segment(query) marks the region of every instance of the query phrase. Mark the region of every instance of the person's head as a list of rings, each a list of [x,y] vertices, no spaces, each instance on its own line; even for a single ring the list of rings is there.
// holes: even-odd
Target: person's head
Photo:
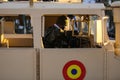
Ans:
[[[66,23],[67,17],[63,15],[61,16],[59,16],[56,22],[56,23],[60,28],[64,29],[66,25]]]
[[[74,15],[70,14],[66,16],[69,17],[71,19],[75,18],[74,17]]]

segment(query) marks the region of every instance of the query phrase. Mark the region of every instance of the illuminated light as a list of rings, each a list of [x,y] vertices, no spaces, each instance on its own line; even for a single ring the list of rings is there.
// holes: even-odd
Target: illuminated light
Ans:
[[[8,0],[0,0],[0,2],[8,2]]]
[[[4,38],[4,35],[2,33],[1,38],[1,43],[3,44],[7,44],[7,48],[9,48],[9,40]]]
[[[3,33],[1,36],[1,42],[3,42],[4,38]]]
[[[39,2],[37,0],[33,0],[33,2]]]

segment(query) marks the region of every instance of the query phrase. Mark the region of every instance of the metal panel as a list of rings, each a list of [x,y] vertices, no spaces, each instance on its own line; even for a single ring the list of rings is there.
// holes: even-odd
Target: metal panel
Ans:
[[[10,48],[12,49],[4,48],[0,48],[0,80],[36,80],[36,57],[35,50],[31,48],[30,49],[28,48],[23,48],[25,49],[19,48]]]
[[[77,60],[83,63],[86,69],[86,75],[84,79],[85,80],[105,80],[103,79],[104,77],[104,52],[102,48],[80,48],[78,49],[41,49],[40,56],[40,80],[64,80],[62,72],[63,68],[67,62],[71,61],[72,60]]]
[[[108,64],[107,62],[108,75],[108,80],[120,80],[120,69],[119,71],[120,67],[120,56],[114,56],[116,55],[112,52],[109,52],[107,55],[107,60]]]

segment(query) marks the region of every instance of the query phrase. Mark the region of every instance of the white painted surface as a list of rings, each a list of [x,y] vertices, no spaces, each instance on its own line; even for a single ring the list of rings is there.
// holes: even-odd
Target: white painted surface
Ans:
[[[112,52],[109,52],[107,55],[107,65],[108,73],[107,71],[108,76],[108,80],[120,80],[120,56],[114,56],[116,55]]]
[[[83,63],[86,69],[86,75],[84,79],[85,80],[104,80],[103,78],[105,77],[103,75],[104,71],[104,54],[103,49],[97,48],[81,48],[77,49],[41,49],[40,58],[40,80],[64,80],[63,76],[62,71],[63,68],[66,63],[72,60],[77,60]]]
[[[7,49],[3,48],[4,49],[0,48],[0,80],[36,80],[36,57],[35,50],[31,48],[30,49],[24,48],[26,49],[14,48],[10,49],[6,48]]]

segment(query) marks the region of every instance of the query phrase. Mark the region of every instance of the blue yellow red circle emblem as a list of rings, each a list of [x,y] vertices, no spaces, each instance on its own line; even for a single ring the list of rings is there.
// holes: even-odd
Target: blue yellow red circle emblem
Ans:
[[[72,61],[67,62],[63,68],[63,69],[62,73],[63,71],[63,75],[65,79],[66,80],[83,80],[86,74],[86,70],[84,66],[81,62],[76,60],[72,60]]]

